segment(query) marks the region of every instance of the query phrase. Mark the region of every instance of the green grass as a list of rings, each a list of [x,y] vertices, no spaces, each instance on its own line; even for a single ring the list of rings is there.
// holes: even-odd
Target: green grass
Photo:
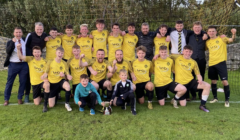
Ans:
[[[207,104],[207,106],[210,110],[210,112],[206,113],[198,109],[199,103],[188,102],[187,106],[174,109],[168,101],[165,106],[159,106],[155,101],[153,104],[154,109],[152,110],[147,109],[147,103],[141,105],[137,104],[137,115],[133,116],[130,112],[130,107],[128,106],[126,112],[119,107],[113,107],[113,114],[109,116],[104,116],[97,111],[95,116],[89,115],[89,109],[86,107],[84,112],[78,112],[78,105],[71,104],[73,111],[71,112],[67,112],[63,104],[58,104],[47,112],[42,114],[42,105],[38,106],[32,105],[10,105],[6,107],[0,105],[0,139],[32,139],[98,139],[150,139],[148,140],[157,139],[195,139],[199,140],[206,139],[227,139],[240,140],[239,130],[240,132],[240,122],[239,117],[240,113],[240,104],[236,103],[230,103],[230,108],[225,108],[223,103]],[[1,87],[0,92],[0,104],[3,104],[4,100],[3,92],[5,87],[7,72],[3,70],[0,74]],[[10,103],[17,103],[17,94],[18,81],[15,81]],[[239,94],[232,93],[231,96],[231,101],[239,101]],[[219,100],[224,101],[224,93],[219,93]],[[30,100],[32,103],[32,94],[30,94]],[[102,109],[98,104],[97,109]],[[208,98],[212,100],[212,95]],[[59,103],[65,100],[63,98]],[[173,93],[169,95],[173,97]],[[74,102],[72,98],[70,102]],[[61,96],[64,96],[63,91]]]

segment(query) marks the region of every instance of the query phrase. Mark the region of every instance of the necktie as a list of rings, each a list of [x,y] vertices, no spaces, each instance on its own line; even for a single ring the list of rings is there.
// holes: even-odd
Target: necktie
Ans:
[[[178,53],[181,53],[182,48],[181,37],[181,32],[178,32],[179,37],[178,38]]]
[[[20,49],[21,54],[23,55],[22,50],[22,46]],[[21,44],[21,40],[20,39],[18,40],[19,44]],[[22,59],[18,59],[21,61],[22,63]]]

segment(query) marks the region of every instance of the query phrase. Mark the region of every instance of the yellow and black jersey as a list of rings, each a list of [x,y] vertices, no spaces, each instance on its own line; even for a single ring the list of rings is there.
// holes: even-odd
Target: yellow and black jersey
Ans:
[[[56,37],[55,39],[50,38],[48,42],[47,40],[46,47],[46,60],[50,60],[55,58],[56,56],[56,49],[61,46],[61,38],[60,37]]]
[[[175,61],[175,82],[179,83],[183,85],[187,84],[194,78],[192,74],[192,71],[194,71],[195,75],[199,75],[200,74],[198,66],[195,60],[191,59],[186,59],[182,56],[179,56]]]
[[[70,69],[72,77],[72,84],[75,85],[79,83],[80,83],[80,76],[83,74],[87,74],[87,67],[80,67],[79,64],[79,59],[74,58],[70,58],[67,63],[67,64]],[[85,59],[82,59],[82,62],[86,62]]]
[[[55,59],[51,60],[50,59],[47,63],[47,65],[45,71],[47,74],[48,72],[48,79],[50,83],[56,83],[60,82],[63,78],[60,76],[60,72],[62,72],[66,75],[69,74],[69,68],[67,67],[67,63],[64,61],[62,59],[60,63],[59,63],[55,61]]]
[[[97,71],[97,75],[95,76],[92,74],[91,73],[90,79],[96,82],[98,82],[102,80],[102,79],[106,79],[107,70],[108,68],[106,67],[110,66],[107,60],[103,59],[105,60],[101,63],[98,62],[96,58],[95,58],[91,60],[92,61],[88,63],[90,67],[91,66],[93,69],[93,70]]]
[[[102,30],[104,31],[100,32],[97,30],[93,30],[91,33],[91,34],[93,37],[93,45],[94,49],[93,53],[93,57],[96,57],[96,53],[98,49],[103,49],[105,52],[105,57],[108,57],[107,46],[107,42],[108,34],[109,34],[107,30]]]
[[[72,48],[75,44],[77,37],[78,36],[74,35],[70,36],[70,37],[65,34],[61,36],[60,36],[62,40],[62,46],[64,50],[64,54],[63,58],[68,60],[69,59],[72,57],[73,57],[72,50]]]
[[[110,36],[108,38],[108,45],[109,53],[108,58],[109,62],[114,60],[115,58],[115,51],[119,49],[122,50],[122,47],[123,37],[119,35],[118,37]]]
[[[135,51],[136,45],[138,41],[138,37],[134,34],[135,35],[131,35],[127,33],[128,34],[124,35],[123,40],[122,51],[123,49],[123,56],[124,60],[131,61],[131,63],[134,59],[135,61]]]
[[[133,61],[132,64],[133,71],[136,77],[136,81],[133,81],[134,84],[136,84],[144,82],[150,81],[150,77],[149,74],[152,73],[153,73],[153,66],[151,61],[145,59],[144,61],[140,61],[137,59]]]
[[[85,57],[89,59],[92,59],[92,50],[93,40],[91,38],[87,37],[80,37],[82,38],[78,38],[76,42],[77,45],[80,46],[81,53],[79,54],[85,54]]]
[[[160,37],[162,38],[155,37],[154,40],[155,52],[154,56],[155,55],[159,54],[159,47],[165,45],[163,46],[167,46],[167,51],[169,56],[169,46],[170,42],[166,42],[166,37]]]
[[[31,85],[37,85],[43,82],[43,80],[41,80],[41,76],[45,73],[44,72],[46,66],[46,62],[42,57],[39,61],[33,58],[35,57],[32,56],[26,56],[26,60],[25,60],[28,64],[29,65],[30,77]]]
[[[211,66],[215,65],[219,63],[227,60],[227,47],[228,39],[227,37],[221,38],[219,36],[215,39],[210,39],[206,41],[206,47],[209,51],[209,66]]]
[[[119,71],[122,69],[124,69],[129,72],[131,73],[132,71],[132,67],[130,63],[130,62],[123,60],[123,62],[121,63],[116,63],[116,68],[117,68],[111,79],[112,86],[114,86],[120,79],[119,75]],[[111,64],[112,68],[113,67],[112,63],[114,62],[112,62],[108,63]]]
[[[154,83],[155,87],[159,87],[164,86],[172,82],[173,81],[171,77],[172,70],[173,72],[174,70],[174,63],[172,59],[168,57],[168,58],[165,59],[159,58],[157,60],[153,61],[154,69]]]

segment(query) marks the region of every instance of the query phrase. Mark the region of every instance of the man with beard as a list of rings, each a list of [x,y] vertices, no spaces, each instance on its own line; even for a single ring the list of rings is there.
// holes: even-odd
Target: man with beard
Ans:
[[[107,70],[109,70],[109,72],[112,72],[113,68],[110,65],[107,60],[104,59],[105,55],[105,51],[103,49],[99,49],[97,52],[96,58],[91,61],[87,62],[82,62],[82,58],[86,57],[83,55],[81,55],[80,61],[80,65],[81,67],[85,67],[87,66],[91,73],[90,80],[89,82],[95,81],[102,90],[102,95],[107,97],[105,97],[109,102],[112,96],[112,85],[110,81],[106,79]],[[104,94],[104,89],[107,89],[107,96],[105,95]]]

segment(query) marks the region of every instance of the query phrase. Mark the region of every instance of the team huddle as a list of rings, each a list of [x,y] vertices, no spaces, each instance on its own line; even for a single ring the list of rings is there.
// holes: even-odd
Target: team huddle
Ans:
[[[209,26],[207,32],[202,31],[202,26],[201,22],[194,22],[193,27],[193,31],[184,29],[183,21],[177,21],[174,29],[170,28],[166,25],[162,25],[154,32],[149,32],[149,24],[143,23],[141,27],[141,32],[135,32],[135,23],[128,24],[128,31],[121,31],[118,23],[113,24],[111,33],[104,29],[105,25],[104,20],[96,20],[96,26],[97,30],[92,30],[89,36],[87,24],[80,24],[80,35],[73,35],[73,25],[66,25],[65,30],[65,34],[59,33],[55,27],[50,29],[49,36],[43,34],[43,24],[40,22],[35,23],[35,32],[29,35],[25,41],[22,37],[22,29],[17,27],[14,30],[14,38],[7,43],[7,51],[8,57],[4,65],[9,67],[8,72],[8,80],[4,94],[5,101],[4,106],[8,105],[11,93],[12,84],[17,74],[19,74],[20,82],[18,97],[18,103],[21,104],[25,85],[27,85],[27,78],[22,75],[29,75],[32,87],[34,104],[39,105],[44,98],[43,112],[47,111],[49,106],[51,109],[57,102],[61,90],[65,90],[65,108],[69,111],[73,111],[69,103],[71,97],[74,97],[74,103],[79,106],[79,111],[83,112],[86,105],[90,108],[90,114],[95,116],[95,107],[97,103],[103,106],[106,104],[102,100],[110,101],[110,105],[119,106],[125,111],[128,104],[131,106],[131,113],[136,116],[136,102],[143,105],[146,96],[148,100],[148,109],[153,109],[152,101],[155,93],[159,104],[163,106],[168,95],[168,90],[176,95],[171,101],[174,108],[178,108],[178,102],[181,106],[185,106],[190,99],[189,94],[190,91],[194,100],[197,92],[201,101],[199,109],[204,111],[209,112],[205,105],[211,89],[215,98],[209,102],[214,103],[218,101],[217,94],[217,81],[219,75],[224,86],[225,100],[225,107],[229,107],[230,88],[229,90],[226,62],[227,58],[227,43],[233,42],[236,34],[236,29],[231,29],[232,37],[228,39],[225,35],[217,36],[217,30],[215,26]],[[209,50],[209,61],[208,78],[212,80],[211,85],[204,81],[204,76],[206,67],[205,50]],[[46,59],[41,57],[43,47],[46,47]],[[29,73],[25,74],[26,66],[28,63]],[[100,95],[101,90],[102,99]]]

